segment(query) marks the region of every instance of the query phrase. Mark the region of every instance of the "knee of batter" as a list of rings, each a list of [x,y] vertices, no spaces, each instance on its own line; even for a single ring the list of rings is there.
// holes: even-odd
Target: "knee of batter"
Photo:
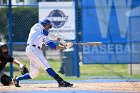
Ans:
[[[39,72],[38,70],[34,71],[30,71],[30,73],[29,74],[32,79],[36,78],[38,76]]]
[[[33,79],[37,77],[39,75],[36,73],[29,73],[30,77]]]

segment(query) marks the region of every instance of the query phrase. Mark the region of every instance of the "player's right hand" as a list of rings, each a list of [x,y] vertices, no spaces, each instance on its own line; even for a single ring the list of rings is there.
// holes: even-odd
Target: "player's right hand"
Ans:
[[[57,48],[55,49],[62,50],[67,48],[63,45],[59,44],[55,47]]]
[[[72,47],[73,45],[73,43],[71,42],[67,42],[63,44],[60,43],[59,47],[61,47],[58,49],[68,49]]]
[[[73,43],[71,42],[67,42],[65,46],[66,49],[68,49],[72,47],[73,45]]]

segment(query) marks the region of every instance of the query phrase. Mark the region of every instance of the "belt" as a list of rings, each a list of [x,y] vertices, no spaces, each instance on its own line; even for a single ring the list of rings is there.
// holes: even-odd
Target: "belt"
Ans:
[[[37,49],[42,49],[38,46],[33,44],[32,46],[35,47],[39,48]],[[28,43],[27,45],[29,45]]]

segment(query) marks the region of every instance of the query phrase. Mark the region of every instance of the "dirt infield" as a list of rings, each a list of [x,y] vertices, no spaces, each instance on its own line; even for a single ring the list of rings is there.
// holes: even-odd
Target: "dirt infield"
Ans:
[[[28,91],[35,90],[33,91],[37,90],[35,91],[42,90],[87,90],[87,91],[89,90],[104,91],[122,92],[135,92],[140,93],[140,82],[113,82],[107,83],[109,82],[105,83],[96,83],[98,82],[94,83],[96,82],[89,83],[91,82],[85,83],[86,82],[81,83],[81,82],[79,83],[74,83],[74,86],[69,88],[59,88],[57,85],[57,83],[45,84],[21,84],[21,87],[8,86],[4,86],[0,85],[0,91],[4,92],[9,91]]]

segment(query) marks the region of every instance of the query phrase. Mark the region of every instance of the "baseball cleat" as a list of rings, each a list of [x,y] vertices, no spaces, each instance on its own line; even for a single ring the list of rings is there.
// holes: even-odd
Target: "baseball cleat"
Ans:
[[[16,77],[12,79],[12,81],[15,87],[22,87],[19,85],[19,81],[17,80],[16,80]]]
[[[63,82],[59,83],[59,87],[72,87],[74,85],[70,83],[65,81],[61,81]]]

